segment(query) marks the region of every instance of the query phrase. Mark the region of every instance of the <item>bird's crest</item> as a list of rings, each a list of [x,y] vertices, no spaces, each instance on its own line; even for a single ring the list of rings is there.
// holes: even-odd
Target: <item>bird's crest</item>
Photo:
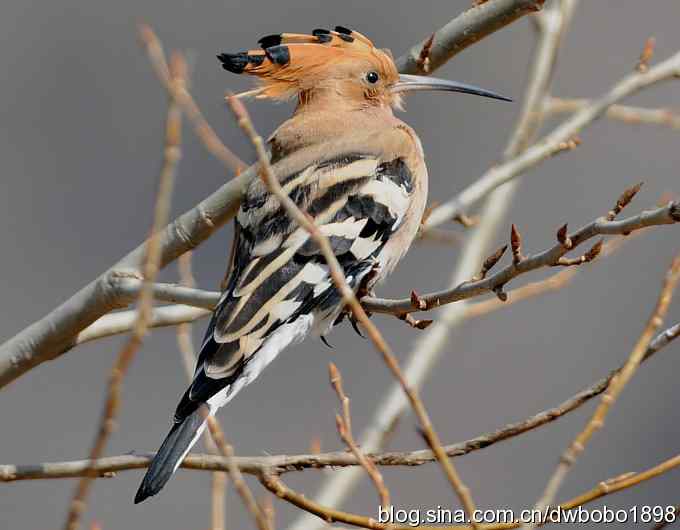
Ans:
[[[297,95],[314,88],[325,81],[330,81],[348,76],[349,71],[363,67],[377,70],[386,78],[397,78],[398,74],[390,53],[376,48],[368,38],[360,33],[341,26],[336,26],[334,30],[316,29],[310,34],[283,33],[265,36],[258,41],[261,48],[233,54],[224,53],[217,56],[224,69],[237,74],[246,73],[257,77],[262,83],[261,87],[246,94],[270,98],[281,99]]]

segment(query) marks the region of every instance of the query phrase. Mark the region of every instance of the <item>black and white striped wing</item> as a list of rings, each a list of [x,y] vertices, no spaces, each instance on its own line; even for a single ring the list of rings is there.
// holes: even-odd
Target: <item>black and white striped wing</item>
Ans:
[[[232,272],[226,289],[206,332],[194,380],[177,409],[176,419],[184,418],[202,401],[218,407],[225,403],[243,386],[251,381],[286,345],[301,339],[312,329],[322,333],[330,327],[341,309],[341,299],[332,282],[324,259],[307,233],[292,222],[275,197],[268,193],[257,178],[247,192],[236,220],[236,248]],[[300,208],[308,213],[328,238],[351,286],[356,289],[375,263],[380,264],[382,249],[404,220],[413,188],[411,174],[405,162],[400,158],[384,161],[380,157],[363,154],[349,154],[316,163],[283,177],[280,181],[284,189]]]

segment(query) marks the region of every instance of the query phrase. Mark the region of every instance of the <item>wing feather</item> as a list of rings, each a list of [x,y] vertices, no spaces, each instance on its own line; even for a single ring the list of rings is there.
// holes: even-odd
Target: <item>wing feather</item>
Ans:
[[[307,332],[310,321],[332,323],[341,308],[341,299],[330,278],[328,267],[316,244],[305,231],[292,222],[275,197],[269,194],[257,178],[247,191],[236,219],[235,256],[227,287],[206,331],[194,380],[178,406],[176,415],[179,419],[194,410],[197,402],[206,401],[226,387],[228,395],[250,361],[279,330],[287,332],[278,335],[289,340]],[[386,161],[380,155],[353,153],[323,159],[280,177],[283,188],[299,207],[310,215],[328,238],[351,286],[357,289],[362,279],[380,259],[380,252],[405,215],[413,187],[412,176],[403,160],[395,158]],[[267,363],[278,353],[267,350]],[[294,328],[288,327],[304,318],[304,324]],[[246,374],[249,381],[255,375]]]

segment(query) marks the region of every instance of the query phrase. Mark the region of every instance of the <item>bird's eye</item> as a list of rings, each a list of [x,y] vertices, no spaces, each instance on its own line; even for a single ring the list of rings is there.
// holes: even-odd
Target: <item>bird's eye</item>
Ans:
[[[366,74],[366,79],[368,83],[374,84],[378,82],[379,80],[379,75],[376,71],[371,71]]]

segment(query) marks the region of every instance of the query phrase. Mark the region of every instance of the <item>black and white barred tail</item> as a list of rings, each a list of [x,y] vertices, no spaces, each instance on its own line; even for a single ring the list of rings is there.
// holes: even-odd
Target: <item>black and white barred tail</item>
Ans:
[[[158,493],[165,485],[177,469],[188,452],[203,432],[206,422],[206,417],[209,412],[209,407],[203,404],[180,422],[174,424],[152,461],[135,496],[134,502],[137,504]]]

